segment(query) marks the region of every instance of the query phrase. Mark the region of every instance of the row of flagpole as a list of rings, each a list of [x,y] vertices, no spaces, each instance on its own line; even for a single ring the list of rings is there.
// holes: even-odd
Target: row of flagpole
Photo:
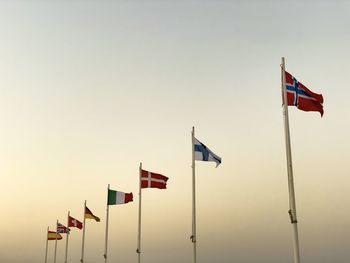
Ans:
[[[293,229],[293,241],[294,263],[300,263],[300,252],[297,221],[296,205],[294,185],[289,123],[288,106],[295,106],[299,109],[306,111],[319,111],[323,116],[323,99],[322,95],[314,93],[308,89],[285,70],[285,59],[282,57],[281,70],[281,80],[283,111],[286,151],[287,167],[289,198],[289,211],[288,211]],[[221,162],[221,158],[215,154],[201,142],[195,138],[195,128],[192,126],[191,138],[192,146],[192,234],[190,238],[193,245],[193,262],[197,263],[197,243],[196,220],[196,186],[195,161],[211,161],[215,162],[217,167]],[[137,245],[138,263],[141,263],[141,219],[142,197],[142,188],[153,188],[166,189],[168,177],[148,171],[142,170],[142,163],[140,163],[139,170],[139,194],[138,217],[138,226]],[[106,222],[104,257],[106,263],[108,259],[108,238],[109,216],[109,205],[124,204],[134,200],[132,193],[129,194],[112,190],[108,183],[107,194]],[[65,263],[67,263],[68,253],[69,227],[74,226],[79,228],[83,228],[81,256],[81,263],[84,263],[85,230],[86,222],[86,218],[92,218],[99,222],[99,218],[92,214],[92,212],[87,208],[85,199],[84,206],[84,219],[83,223],[71,217],[68,210],[67,227],[62,226],[64,231],[59,233],[66,233]],[[47,230],[45,261],[47,263],[48,244],[48,240],[55,240],[54,263],[56,263],[57,241],[63,238],[58,236],[58,229],[59,223],[57,219],[56,226],[57,226],[55,238],[48,238],[54,236],[54,232]]]
[[[138,232],[137,245],[138,263],[141,263],[141,219],[142,197],[142,188],[153,188],[166,189],[166,186],[168,178],[160,174],[155,173],[143,170],[142,167],[142,163],[140,163],[139,170],[139,200],[138,223]],[[194,262],[196,262],[196,220],[195,197],[195,153],[195,146],[198,146],[198,152],[202,155],[196,159],[198,160],[209,161],[215,161],[217,165],[221,163],[221,158],[217,156],[212,152],[203,144],[194,138],[194,126],[192,129],[192,148],[193,190],[193,194],[192,233],[191,239],[193,243]],[[66,233],[65,263],[68,263],[68,248],[70,231],[69,227],[74,226],[74,227],[83,228],[81,258],[81,263],[85,262],[84,261],[85,232],[86,226],[86,214],[87,208],[85,199],[84,206],[84,219],[83,224],[76,219],[70,216],[70,211],[68,211],[67,228],[60,224],[57,219],[56,226],[57,226],[55,239],[54,263],[56,263],[57,240],[63,238],[59,236],[59,233]],[[107,192],[106,223],[104,257],[106,263],[108,260],[108,245],[109,223],[109,207],[110,205],[127,203],[134,200],[133,199],[132,193],[129,194],[112,190],[111,191],[110,186],[108,183]],[[49,236],[47,237],[46,244],[45,263],[47,263],[48,244]],[[58,231],[58,225],[64,227],[63,232]],[[48,236],[50,232],[48,227]],[[92,214],[89,209],[90,214]],[[73,226],[73,222],[75,222]]]
[[[84,219],[83,223],[74,218],[70,217],[70,212],[68,211],[67,227],[64,226],[57,221],[56,222],[56,232],[49,231],[49,227],[47,230],[47,235],[45,257],[45,263],[47,263],[48,243],[49,240],[55,240],[54,263],[56,262],[57,240],[63,239],[62,238],[59,233],[66,233],[65,263],[69,262],[68,261],[68,249],[70,229],[69,227],[76,227],[83,230],[82,240],[81,261],[83,263],[84,261],[85,234],[86,224],[86,218],[94,218],[97,222],[101,220],[92,213],[86,206],[86,199],[84,205]],[[108,185],[107,190],[107,197],[106,220],[105,242],[104,255],[105,262],[107,263],[108,259],[108,247],[109,213],[109,205],[124,204],[133,201],[133,197],[132,193],[126,193],[109,189],[111,185]],[[139,192],[141,197],[141,188],[154,188],[165,189],[168,178],[162,175],[142,170],[142,164],[140,164],[139,174],[140,178]],[[138,260],[140,263],[141,259],[141,200],[139,200],[139,213],[138,236],[138,242],[137,246]],[[146,183],[144,186],[142,183],[144,180]]]

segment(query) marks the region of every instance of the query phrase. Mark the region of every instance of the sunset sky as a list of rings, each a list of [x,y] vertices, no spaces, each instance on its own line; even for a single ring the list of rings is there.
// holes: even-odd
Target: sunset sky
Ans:
[[[301,263],[348,263],[350,256],[350,196],[349,137],[350,91],[348,82],[350,50],[350,1],[273,1],[208,0],[100,1],[11,1],[1,0],[0,5],[0,209],[1,213],[0,263],[33,263],[44,262],[47,226],[54,231],[56,220],[67,224],[67,213],[82,221],[84,201],[93,213],[101,218],[101,222],[87,221],[86,232],[85,263],[103,262],[106,211],[107,185],[116,190],[134,193],[134,203],[110,207],[109,262],[137,263],[138,168],[141,161],[145,169],[169,176],[168,190],[144,189],[142,197],[142,263],[166,263],[192,262],[191,221],[191,130],[195,125],[196,137],[222,158],[222,164],[216,169],[214,163],[196,162],[198,263],[293,263],[292,228],[287,212],[289,208],[286,161],[282,108],[280,64],[282,55],[286,58],[286,69],[308,88],[324,97],[324,117],[316,112],[305,112],[289,107],[291,138],[301,254]],[[80,261],[82,230],[71,229],[68,263]],[[58,245],[57,263],[64,262],[64,238]],[[49,262],[53,262],[54,241],[49,243]]]

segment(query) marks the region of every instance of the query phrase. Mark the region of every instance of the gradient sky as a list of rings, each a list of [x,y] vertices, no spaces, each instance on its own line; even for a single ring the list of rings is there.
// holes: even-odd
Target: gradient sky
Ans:
[[[82,220],[84,199],[102,222],[87,221],[85,262],[103,262],[106,198],[107,183],[112,189],[134,193],[134,203],[110,208],[109,262],[136,262],[138,168],[141,161],[145,169],[164,174],[170,177],[167,190],[147,189],[143,190],[142,263],[192,262],[191,223],[191,127],[196,126],[196,137],[222,158],[222,164],[216,170],[214,163],[197,162],[197,205],[198,263],[241,263],[292,263],[292,228],[289,222],[286,161],[281,99],[280,68],[281,56],[286,57],[286,69],[308,88],[324,95],[324,117],[290,108],[290,124],[302,263],[349,263],[350,215],[348,204],[350,197],[349,141],[350,114],[348,81],[350,49],[350,1],[184,1],[0,1],[0,174],[1,178],[0,203],[1,218],[0,263],[35,263],[44,261],[46,228],[54,229],[56,219],[65,225],[68,209],[72,216]],[[79,262],[82,230],[73,229],[70,239],[69,262]],[[57,262],[63,262],[65,240],[59,242]],[[49,262],[53,262],[53,241],[49,248]]]

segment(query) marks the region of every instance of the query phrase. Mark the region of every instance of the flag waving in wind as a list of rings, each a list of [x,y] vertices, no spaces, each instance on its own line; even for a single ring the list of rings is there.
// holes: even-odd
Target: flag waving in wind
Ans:
[[[69,233],[70,229],[69,231],[69,228],[65,227],[63,224],[57,223],[57,233]]]
[[[75,227],[79,229],[82,229],[83,227],[83,223],[76,219],[70,216],[68,218],[68,227]]]
[[[48,240],[61,240],[62,238],[62,236],[60,234],[53,231],[48,231],[48,232],[47,236]]]
[[[323,97],[321,94],[317,94],[311,91],[307,88],[301,83],[297,81],[295,77],[294,77],[289,73],[285,72],[286,87],[288,106],[295,106],[299,109],[305,111],[319,111],[322,117],[324,112],[323,109]]]
[[[108,188],[108,192],[107,205],[112,205],[125,204],[133,201],[133,194],[131,193],[126,193],[109,189]]]
[[[141,188],[151,188],[166,189],[168,177],[167,177],[163,175],[151,172],[145,170],[141,170]]]
[[[84,217],[89,219],[93,219],[97,222],[100,222],[100,218],[96,216],[91,212],[89,208],[85,206],[85,208]]]
[[[215,154],[202,143],[198,140],[195,137],[194,140],[194,148],[195,160],[204,161],[212,161],[216,163],[216,168],[220,163],[221,165],[221,157],[220,157]]]

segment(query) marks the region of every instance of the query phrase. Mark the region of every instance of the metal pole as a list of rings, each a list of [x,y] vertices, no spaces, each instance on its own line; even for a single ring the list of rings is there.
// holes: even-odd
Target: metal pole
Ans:
[[[66,239],[66,244],[65,259],[65,263],[67,263],[68,251],[68,243],[70,232],[68,229],[69,229],[69,221],[70,211],[68,211],[67,224],[67,226],[68,230],[67,228]]]
[[[54,258],[54,263],[56,263],[57,248],[57,236],[56,236],[55,243]],[[56,222],[56,233],[57,235],[57,233],[58,219]]]
[[[194,127],[192,127],[192,234],[191,238],[193,245],[193,257],[194,263],[198,262],[197,261],[196,248],[196,241],[197,243],[196,236],[196,208],[195,189],[195,150],[194,152],[195,139],[194,135],[195,131]]]
[[[47,231],[46,246],[45,259],[45,263],[47,263],[48,248],[48,238],[49,232],[49,228],[48,226]]]
[[[82,246],[81,261],[80,259],[81,263],[85,262],[84,261],[84,252],[85,240],[85,236],[86,222],[85,213],[86,209],[86,205],[87,201],[85,199],[84,206],[84,210],[83,214],[84,212],[83,217],[84,218],[83,225],[83,231],[82,242]]]
[[[138,254],[138,263],[142,262],[141,261],[141,202],[142,194],[141,187],[141,183],[142,177],[141,179],[142,171],[142,163],[140,163],[139,172],[139,206],[138,223],[138,236],[137,251],[136,251]]]
[[[104,253],[105,263],[107,263],[107,255],[108,239],[108,228],[109,216],[109,212],[108,197],[110,185],[108,183],[107,196],[107,201],[106,218],[106,224],[105,241],[105,249]]]
[[[293,175],[292,160],[291,150],[290,133],[289,124],[288,105],[286,88],[285,69],[285,60],[282,56],[282,63],[281,67],[282,77],[282,85],[283,103],[283,107],[285,138],[286,148],[287,166],[288,176],[289,198],[290,208],[289,212],[291,223],[293,227],[294,239],[294,263],[300,263],[300,258],[299,241],[298,234],[297,219],[296,206]]]

